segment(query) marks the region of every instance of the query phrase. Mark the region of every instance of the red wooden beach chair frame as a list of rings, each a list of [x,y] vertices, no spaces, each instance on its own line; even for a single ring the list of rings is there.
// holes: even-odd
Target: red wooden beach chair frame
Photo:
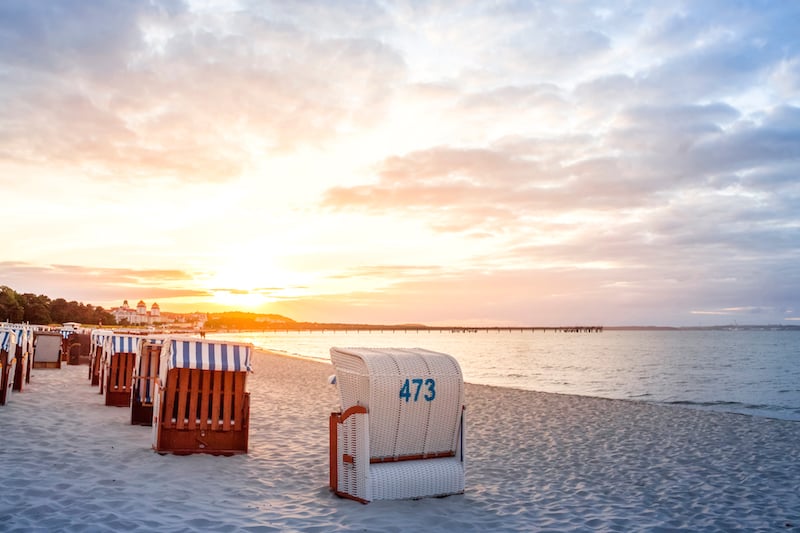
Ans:
[[[160,390],[160,412],[154,415],[153,424],[157,426],[157,436],[154,448],[156,452],[183,455],[195,453],[207,453],[217,455],[230,455],[248,453],[250,395],[246,388],[247,373],[240,371],[207,370],[184,368],[173,368],[168,371],[165,385]]]
[[[94,352],[91,356],[89,367],[89,378],[91,381],[91,386],[100,386],[100,378],[103,353],[103,347],[102,343],[94,346]]]

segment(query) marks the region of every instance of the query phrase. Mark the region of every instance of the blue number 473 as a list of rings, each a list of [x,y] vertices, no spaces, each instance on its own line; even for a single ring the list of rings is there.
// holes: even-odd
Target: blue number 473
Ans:
[[[424,379],[420,378],[416,378],[412,379],[405,379],[398,396],[407,403],[412,400],[412,387],[413,389],[413,401],[417,402],[420,396],[420,392],[423,388],[423,384],[427,389],[422,396],[425,401],[432,401],[435,397],[436,393],[435,388],[435,380],[431,378]]]

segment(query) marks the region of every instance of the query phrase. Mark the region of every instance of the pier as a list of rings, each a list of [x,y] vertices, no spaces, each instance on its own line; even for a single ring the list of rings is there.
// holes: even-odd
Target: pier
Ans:
[[[293,327],[285,327],[267,328],[266,331],[303,332],[332,332],[364,332],[368,333],[409,332],[423,333],[428,332],[447,332],[457,334],[500,332],[561,333],[603,333],[604,326],[539,326],[499,327],[468,327],[405,325],[394,326],[376,325],[328,324],[311,325],[307,324],[298,324]]]

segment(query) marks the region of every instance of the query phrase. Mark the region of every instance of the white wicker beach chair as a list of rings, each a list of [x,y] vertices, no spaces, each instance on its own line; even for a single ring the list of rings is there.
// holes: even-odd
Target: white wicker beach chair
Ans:
[[[465,480],[464,437],[464,391],[462,374],[457,361],[452,356],[418,348],[408,349],[333,348],[330,352],[341,400],[341,412],[330,414],[330,484],[336,494],[366,503],[374,500],[407,499],[463,493]]]

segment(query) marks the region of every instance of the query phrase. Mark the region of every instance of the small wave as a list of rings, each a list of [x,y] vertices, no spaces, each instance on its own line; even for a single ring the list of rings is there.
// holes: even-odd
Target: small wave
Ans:
[[[733,401],[703,401],[681,400],[675,400],[669,401],[656,402],[666,405],[672,405],[697,409],[727,412],[737,414],[750,415],[754,415],[767,418],[796,421],[800,421],[800,409],[792,407],[781,406],[762,404],[752,404]]]
[[[665,401],[661,403],[672,405],[681,405],[705,407],[722,407],[724,406],[729,407],[734,406],[747,407],[746,405],[739,402],[731,401],[703,401],[681,400],[676,400],[672,401]]]

